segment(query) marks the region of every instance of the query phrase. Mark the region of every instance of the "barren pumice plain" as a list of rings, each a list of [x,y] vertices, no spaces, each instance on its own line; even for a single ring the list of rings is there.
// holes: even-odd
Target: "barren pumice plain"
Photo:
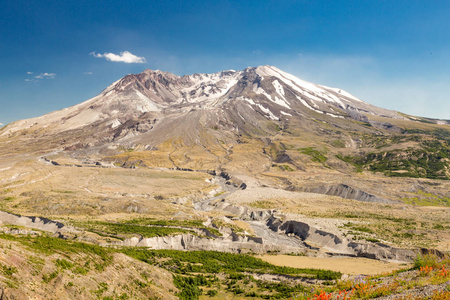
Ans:
[[[373,106],[343,91],[305,82],[270,65],[237,71],[225,71],[213,74],[196,74],[182,77],[166,72],[147,70],[139,74],[130,74],[106,88],[101,94],[81,104],[36,118],[14,122],[0,129],[0,201],[1,209],[0,294],[7,299],[148,299],[192,299],[218,297],[229,299],[307,298],[323,292],[334,300],[344,293],[353,299],[395,295],[418,297],[425,287],[434,293],[447,293],[450,243],[450,122],[411,116]]]

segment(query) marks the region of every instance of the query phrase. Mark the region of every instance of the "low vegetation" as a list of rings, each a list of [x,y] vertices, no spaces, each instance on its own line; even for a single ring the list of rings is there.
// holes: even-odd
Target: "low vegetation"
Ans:
[[[421,148],[416,148],[398,149],[365,153],[357,156],[336,154],[336,158],[351,164],[358,170],[368,170],[374,172],[379,172],[391,177],[410,177],[419,178],[442,179],[450,180],[450,148],[447,141],[433,140],[426,140],[420,142]]]
[[[313,162],[317,162],[323,164],[327,161],[328,158],[326,157],[324,152],[318,150],[313,148],[314,147],[308,147],[306,148],[299,148],[298,151],[311,157],[311,159]]]
[[[449,299],[450,295],[450,291],[439,286],[449,281],[450,277],[449,271],[450,261],[450,257],[438,257],[434,255],[427,255],[423,256],[419,255],[412,269],[396,271],[389,273],[373,276],[358,276],[352,279],[344,280],[339,281],[334,287],[334,291],[328,293],[324,291],[320,294],[316,294],[312,299],[372,299],[384,296],[401,294],[394,299]],[[437,288],[427,298],[416,292],[426,286],[434,286]]]
[[[437,195],[420,190],[415,193],[411,193],[411,197],[406,197],[402,199],[403,202],[409,204],[421,206],[450,206],[450,197]]]
[[[105,237],[109,237],[113,238],[124,239],[124,237],[128,237],[132,236],[137,235],[147,238],[172,235],[176,234],[193,233],[191,230],[180,228],[176,228],[170,227],[163,225],[154,225],[148,224],[149,222],[143,224],[137,223],[131,223],[95,221],[89,222],[80,222],[74,223],[78,226],[87,230]]]
[[[341,277],[341,273],[326,270],[306,269],[301,269],[275,266],[261,260],[250,255],[228,253],[213,251],[187,251],[165,250],[149,250],[137,248],[126,248],[121,251],[126,254],[135,258],[152,264],[156,264],[180,274],[197,273],[225,273],[229,274],[247,272],[266,274],[273,274],[290,275],[296,277],[300,277],[313,278],[325,280],[333,280]],[[167,258],[164,262],[160,264],[160,259]]]
[[[103,270],[104,268],[112,263],[112,253],[110,249],[92,244],[66,240],[45,235],[37,236],[0,234],[0,239],[18,242],[30,249],[38,253],[48,256],[57,253],[67,256],[74,255],[84,255],[88,262],[83,265],[84,266],[71,264],[66,260],[57,261],[57,266],[65,268],[74,267],[80,274],[87,272],[91,267],[97,270]]]
[[[219,219],[215,219],[212,223],[215,227],[210,227],[203,225],[203,220],[164,220],[152,218],[137,218],[115,222],[97,221],[72,221],[71,223],[77,227],[81,228],[107,238],[113,238],[122,240],[129,237],[138,235],[146,238],[184,234],[198,235],[198,232],[194,229],[205,230],[217,236],[222,236],[222,235],[217,228],[224,227],[230,228],[236,233],[242,233],[243,229],[230,223],[226,223]]]
[[[437,219],[429,218],[425,220],[426,215],[423,219],[416,219],[399,217],[389,214],[385,214],[366,212],[337,212],[332,215],[332,217],[348,220],[341,227],[346,231],[345,235],[351,236],[354,240],[365,240],[371,242],[375,242],[390,243],[402,247],[436,247],[435,240],[430,238],[437,235],[441,231],[447,229],[449,225],[448,220],[442,219]]]
[[[249,255],[227,253],[211,251],[196,251],[150,250],[135,248],[123,248],[122,252],[137,259],[166,269],[174,273],[174,283],[180,290],[179,299],[196,299],[204,293],[209,295],[216,294],[217,290],[223,290],[228,293],[254,298],[273,299],[281,299],[289,297],[294,294],[308,291],[305,285],[295,283],[295,279],[308,278],[323,281],[332,281],[341,278],[341,273],[332,271],[312,269],[303,269],[275,266]],[[292,279],[285,282],[272,283],[255,278],[263,274],[270,274]]]
[[[165,269],[173,275],[173,283],[178,290],[171,290],[181,299],[205,299],[228,295],[251,299],[371,299],[387,295],[406,294],[405,299],[415,299],[415,291],[425,286],[436,286],[434,293],[427,299],[447,299],[450,292],[441,286],[450,280],[450,260],[448,256],[419,255],[415,261],[413,268],[376,276],[361,276],[344,280],[340,280],[342,274],[334,271],[275,266],[249,254],[236,254],[211,251],[192,251],[154,250],[126,247],[113,249],[85,243],[61,239],[45,235],[35,236],[0,234],[0,239],[6,242],[18,243],[39,256],[29,257],[28,262],[43,284],[47,285],[63,274],[74,274],[71,276],[84,276],[101,272],[106,268],[115,264],[113,257],[120,253],[155,267]],[[18,288],[17,274],[22,271],[17,267],[0,263],[0,274],[4,277],[10,288]],[[97,287],[90,292],[93,296],[102,299],[132,299],[131,295],[122,293],[110,298],[104,298],[111,290],[107,282],[99,281]],[[372,229],[364,225],[350,222],[345,227],[366,234],[373,234]],[[147,289],[151,283],[146,280],[147,274],[142,279],[136,278],[130,283],[137,289]],[[43,268],[46,257],[56,257],[52,259],[54,268]],[[71,280],[64,285],[68,290],[75,287]],[[166,221],[146,220],[167,226]],[[188,221],[192,225],[201,226],[200,221]],[[391,221],[405,224],[406,220],[394,219]],[[187,225],[182,221],[175,221],[171,224]]]

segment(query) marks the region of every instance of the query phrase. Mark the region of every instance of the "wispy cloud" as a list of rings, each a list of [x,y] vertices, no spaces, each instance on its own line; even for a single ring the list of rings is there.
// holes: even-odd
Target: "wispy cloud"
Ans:
[[[3,126],[4,124],[0,122],[0,126]]]
[[[54,79],[56,75],[55,73],[40,73],[40,74],[35,76],[34,78],[39,79]]]
[[[47,79],[53,79],[55,78],[57,74],[55,73],[46,73],[48,72],[40,73],[36,73],[29,71],[28,70],[27,75],[32,75],[32,77],[27,78],[23,81],[30,82],[36,82],[40,80]]]
[[[98,58],[105,58],[110,61],[116,62],[133,63],[144,63],[146,62],[145,57],[140,57],[133,54],[128,51],[124,51],[119,53],[119,55],[112,53],[103,53],[103,54],[92,52],[90,54]]]
[[[93,72],[84,72],[85,75],[93,75]]]
[[[262,51],[258,49],[251,52],[254,54],[258,54],[256,55],[262,54]]]

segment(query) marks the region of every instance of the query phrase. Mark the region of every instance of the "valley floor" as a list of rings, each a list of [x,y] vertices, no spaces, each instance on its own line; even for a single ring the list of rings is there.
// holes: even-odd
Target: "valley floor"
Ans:
[[[337,181],[336,174],[310,173],[301,175],[291,171],[288,184],[284,173],[222,176],[205,173],[162,169],[128,169],[111,167],[56,165],[36,159],[25,159],[9,165],[3,161],[0,176],[1,233],[0,238],[0,286],[4,299],[161,299],[245,299],[345,299],[373,299],[449,299],[449,260],[447,254],[450,237],[449,208],[440,206],[418,206],[402,202],[390,203],[365,202],[286,188],[303,185],[309,181],[334,183],[345,179],[351,187],[357,179],[344,176]],[[382,184],[388,189],[425,184],[427,180],[400,179]],[[386,178],[363,174],[358,179],[359,187],[379,184]],[[417,256],[418,248],[439,249],[431,252],[434,256]]]
[[[301,268],[327,269],[349,275],[379,275],[385,273],[389,273],[401,269],[410,268],[413,264],[403,263],[395,263],[363,258],[325,257],[310,257],[302,256],[280,255],[264,255],[262,256],[256,256],[263,260],[277,266],[283,266]]]

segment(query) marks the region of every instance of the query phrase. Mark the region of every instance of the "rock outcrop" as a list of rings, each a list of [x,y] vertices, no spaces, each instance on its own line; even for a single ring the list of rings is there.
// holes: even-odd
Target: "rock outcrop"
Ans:
[[[348,240],[344,237],[318,229],[303,222],[291,220],[283,222],[278,218],[271,216],[267,221],[267,226],[273,231],[289,235],[292,234],[308,244],[310,243],[326,250],[340,254],[350,255],[355,253],[348,248]]]
[[[373,243],[375,244],[367,243],[360,243],[352,242],[348,244],[349,248],[353,249],[357,257],[363,257],[380,260],[385,260],[403,262],[411,262],[417,257],[418,251],[410,249],[402,249],[393,247],[380,243]]]
[[[258,253],[266,251],[268,245],[276,245],[289,248],[289,251],[281,250],[282,253],[315,250],[327,255],[338,256],[344,256],[363,257],[381,260],[387,260],[407,262],[413,261],[419,251],[410,249],[401,249],[380,243],[361,242],[357,242],[350,240],[338,233],[318,228],[304,221],[299,217],[296,219],[288,218],[274,210],[257,210],[244,206],[230,204],[224,201],[212,204],[213,210],[219,210],[231,214],[230,218],[246,221],[250,224],[258,224],[259,232],[264,236],[260,246],[252,247],[252,251]],[[290,242],[285,239],[292,239],[295,243]],[[297,251],[290,251],[295,248]]]
[[[354,242],[342,236],[322,230],[318,229],[303,222],[293,220],[283,221],[273,216],[267,220],[267,224],[270,229],[277,232],[287,234],[293,234],[306,243],[311,243],[318,246],[322,249],[328,251],[327,254],[338,256],[343,255],[348,256],[363,257],[380,260],[407,262],[413,261],[417,255],[418,251],[410,249],[402,249],[393,247],[380,243],[372,243]]]
[[[135,237],[128,239],[107,244],[103,244],[106,246],[120,246],[145,247],[157,250],[161,249],[172,250],[182,250],[191,251],[195,250],[228,252],[237,253],[254,253],[263,254],[269,252],[277,252],[282,254],[287,253],[298,253],[303,252],[303,248],[287,247],[283,245],[270,244],[266,244],[262,238],[250,236],[242,236],[232,233],[230,235],[222,237],[218,237],[214,239],[190,234],[184,234],[171,236],[147,238],[141,238]]]
[[[235,215],[229,217],[247,221],[250,225],[254,223],[262,234],[258,236],[253,236],[237,234],[234,230],[226,227],[218,228],[222,236],[213,235],[206,229],[194,230],[195,234],[183,234],[170,236],[146,238],[142,237],[133,237],[122,241],[102,242],[91,238],[90,242],[99,243],[104,246],[118,246],[147,247],[153,249],[192,250],[208,250],[238,253],[258,253],[277,252],[281,254],[286,253],[304,253],[308,252],[312,255],[329,255],[363,257],[381,260],[390,260],[406,262],[411,262],[416,256],[419,251],[395,248],[381,243],[365,243],[352,241],[338,234],[314,227],[307,223],[299,220],[287,219],[273,210],[255,210],[244,206],[232,205],[225,202],[220,202],[214,205],[214,209],[223,211]],[[22,216],[0,211],[0,224],[23,226],[49,232],[60,238],[68,238],[69,234],[82,234],[76,239],[85,240],[82,232],[58,222],[43,218]],[[28,230],[23,231],[17,230],[16,234],[39,234]]]
[[[378,129],[380,129],[397,133],[402,133],[403,131],[403,129],[388,122],[374,121],[369,121],[370,124],[374,127]]]
[[[0,211],[0,225],[7,225],[22,226],[26,228],[32,228],[40,231],[17,228],[11,228],[7,230],[3,230],[3,232],[11,234],[38,235],[42,233],[38,231],[50,232],[53,236],[60,238],[66,239],[70,239],[83,232],[75,228],[56,221],[51,220],[47,218],[32,216],[23,216],[10,213],[2,211]]]
[[[396,203],[389,199],[382,198],[368,193],[364,191],[351,187],[345,184],[340,184],[338,185],[328,185],[310,188],[304,188],[303,191],[308,192],[329,195],[338,196],[347,199],[352,199],[360,201],[369,202],[384,203],[389,204]]]
[[[30,216],[32,217],[26,216],[22,216],[2,211],[0,211],[0,224],[22,226],[27,227],[49,232],[55,233],[60,231],[64,229],[64,231],[68,229],[71,230],[74,228],[70,229],[63,224],[46,218],[38,217]]]

